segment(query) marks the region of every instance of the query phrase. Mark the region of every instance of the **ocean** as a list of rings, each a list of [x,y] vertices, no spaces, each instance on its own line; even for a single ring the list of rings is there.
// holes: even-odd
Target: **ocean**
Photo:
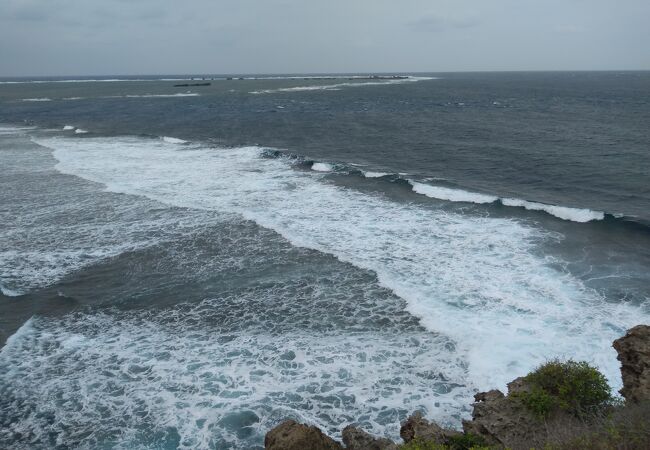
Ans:
[[[205,81],[187,76],[0,79],[0,448],[70,448],[262,448],[264,433],[287,417],[319,426],[335,437],[351,422],[372,433],[396,439],[400,422],[417,409],[448,427],[461,424],[477,391],[499,388],[553,357],[585,360],[601,369],[615,390],[622,386],[612,341],[633,325],[650,322],[650,72],[410,73],[407,78],[386,76],[207,76]]]

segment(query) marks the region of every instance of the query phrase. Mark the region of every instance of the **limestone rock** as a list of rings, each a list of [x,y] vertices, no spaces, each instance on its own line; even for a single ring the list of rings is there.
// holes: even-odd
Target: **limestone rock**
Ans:
[[[342,450],[343,448],[340,444],[324,434],[317,427],[300,424],[292,420],[287,420],[274,428],[267,433],[265,437],[265,450]]]
[[[499,390],[490,391],[476,394],[471,421],[463,421],[463,428],[465,432],[480,436],[490,445],[515,449],[522,448],[531,448],[544,442],[532,442],[532,437],[543,439],[547,433],[547,424],[533,414],[520,402],[510,397],[506,396]],[[508,384],[509,394],[526,391],[529,387],[521,377]]]
[[[407,419],[402,425],[400,431],[400,435],[405,442],[409,442],[415,439],[419,439],[427,441],[431,441],[438,444],[445,445],[450,437],[460,436],[462,433],[452,430],[444,429],[435,423],[427,421],[420,412],[416,412]]]
[[[619,391],[628,402],[638,403],[644,401],[650,401],[650,326],[646,325],[640,325],[628,330],[625,336],[614,341],[613,346],[618,353],[618,359],[621,363],[621,370],[624,387]]]
[[[364,431],[349,424],[342,432],[343,443],[345,444],[347,450],[397,450],[398,448],[396,444],[390,440],[385,438],[377,438]]]

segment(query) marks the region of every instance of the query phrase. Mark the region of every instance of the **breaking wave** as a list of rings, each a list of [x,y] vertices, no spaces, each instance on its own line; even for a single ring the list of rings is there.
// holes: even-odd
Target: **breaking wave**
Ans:
[[[470,192],[462,190],[430,185],[409,180],[414,192],[434,198],[456,202],[467,202],[481,204],[492,203],[497,201],[498,197]]]
[[[600,211],[595,211],[588,209],[574,208],[562,206],[550,205],[535,202],[531,202],[523,200],[510,198],[503,198],[499,200],[504,206],[522,207],[528,210],[539,211],[543,211],[561,219],[577,222],[588,222],[594,220],[603,220],[605,217],[605,213]]]
[[[328,163],[316,162],[312,164],[311,169],[318,172],[331,172],[335,169],[334,168],[331,164]]]
[[[296,160],[300,163],[308,162],[313,170],[323,172],[336,172],[342,174],[360,174],[366,178],[386,178],[390,181],[398,181],[410,185],[413,192],[432,198],[446,201],[472,203],[481,205],[498,204],[509,207],[520,207],[527,210],[544,212],[560,219],[580,223],[604,220],[607,214],[601,211],[557,205],[553,205],[513,198],[502,198],[495,195],[474,192],[461,189],[435,185],[408,178],[408,174],[383,172],[360,169],[355,165],[351,166],[313,161],[307,161],[301,156],[275,151],[265,151],[264,155],[271,158],[285,157],[291,160]],[[612,214],[612,216],[619,219],[620,215]]]
[[[341,88],[371,86],[390,85],[429,80],[436,79],[432,77],[415,77],[411,76],[402,78],[376,81],[366,81],[350,82],[320,85],[301,86],[253,91],[249,92],[252,94],[266,94],[286,92],[319,91],[327,91],[340,90]]]
[[[459,355],[468,362],[468,375],[473,385],[482,388],[503,387],[506,382],[550,357],[563,354],[591,361],[603,369],[615,386],[620,385],[618,366],[610,344],[625,329],[647,316],[647,312],[631,305],[610,303],[569,274],[551,268],[543,257],[535,256],[535,246],[549,238],[544,231],[510,219],[487,218],[392,202],[382,198],[330,185],[311,172],[296,171],[283,159],[264,158],[264,150],[256,147],[214,149],[197,146],[188,151],[179,151],[177,146],[160,141],[129,138],[71,140],[57,138],[37,140],[40,144],[52,148],[60,171],[105,184],[111,191],[145,196],[170,205],[235,213],[279,233],[295,245],[335,255],[341,260],[376,273],[380,282],[408,302],[408,308],[429,330],[443,334],[457,342]],[[556,344],[551,348],[546,344],[551,340]]]
[[[587,209],[562,206],[552,205],[512,198],[500,198],[495,196],[467,191],[459,189],[455,189],[416,182],[409,180],[414,192],[436,199],[458,202],[464,202],[480,204],[486,204],[500,202],[502,205],[512,207],[521,207],[533,211],[542,211],[561,219],[581,223],[597,220],[602,220],[606,217],[604,212]]]

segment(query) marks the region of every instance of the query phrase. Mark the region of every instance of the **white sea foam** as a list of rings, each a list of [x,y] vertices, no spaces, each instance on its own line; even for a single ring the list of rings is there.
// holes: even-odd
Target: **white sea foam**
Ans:
[[[75,130],[75,127],[71,125],[65,125],[63,128],[64,132],[65,131]]]
[[[284,75],[272,76],[265,76],[243,77],[247,80],[325,80],[347,80],[351,79],[366,80],[372,75],[328,75],[298,75],[288,76]],[[435,79],[430,77],[418,77],[403,75],[409,78],[418,78]],[[387,80],[391,78],[383,78]]]
[[[332,165],[328,163],[316,162],[312,164],[311,169],[318,172],[332,172],[334,169]]]
[[[75,134],[87,134],[88,132],[87,130],[83,130],[83,129],[78,128],[76,129],[75,130]]]
[[[162,139],[165,142],[173,144],[184,144],[188,143],[188,141],[181,139],[173,137],[163,136]]]
[[[270,89],[254,91],[249,92],[252,94],[266,94],[284,92],[321,91],[341,90],[341,88],[371,86],[388,85],[401,84],[436,79],[431,77],[407,77],[409,78],[395,79],[386,79],[375,81],[368,81],[350,82],[331,84],[320,85],[300,86],[285,88]]]
[[[522,207],[528,210],[542,211],[561,219],[577,222],[588,222],[594,220],[603,220],[605,216],[604,212],[587,209],[575,208],[563,206],[550,205],[513,198],[500,198],[496,196],[471,192],[459,189],[454,189],[422,183],[409,180],[414,192],[433,198],[456,202],[464,202],[482,204],[493,203],[499,200],[504,206],[515,207]]]
[[[5,146],[0,154],[0,166],[5,176],[20,178],[20,201],[8,202],[0,210],[0,221],[3,225],[0,235],[0,284],[5,295],[22,295],[56,282],[70,273],[129,251],[134,251],[193,232],[196,226],[212,223],[210,215],[188,210],[182,213],[170,211],[147,216],[146,211],[164,206],[150,201],[124,205],[98,192],[97,185],[76,182],[52,172],[53,161],[47,151],[34,151],[33,144],[16,142]],[[24,135],[32,127],[0,127],[0,135]]]
[[[605,216],[604,212],[587,209],[574,208],[561,206],[551,205],[511,198],[502,198],[500,202],[506,206],[518,207],[522,207],[528,210],[543,211],[561,219],[577,222],[588,222],[594,220],[603,220]]]
[[[190,97],[196,97],[201,95],[199,93],[187,92],[180,92],[182,93],[166,94],[132,94],[118,95],[104,96],[99,98],[167,98]],[[26,98],[21,101],[28,102],[48,102],[54,100],[50,98]],[[83,100],[88,97],[66,97],[61,100],[70,101]]]
[[[37,127],[27,126],[15,126],[11,125],[9,126],[4,126],[0,125],[0,136],[5,135],[22,135],[29,131],[33,130]]]
[[[163,98],[186,97],[196,97],[201,95],[197,93],[186,92],[188,93],[163,94],[134,94],[119,96],[114,97],[121,98]]]
[[[261,149],[252,147],[231,149],[195,149],[189,152],[164,142],[131,138],[70,140],[64,137],[38,141],[53,149],[60,171],[105,184],[112,191],[146,196],[170,205],[237,213],[279,233],[296,245],[332,254],[341,260],[375,272],[380,282],[408,302],[409,309],[430,330],[451,337],[457,344],[458,357],[467,363],[468,380],[478,389],[504,387],[506,382],[526,372],[549,357],[564,356],[588,360],[600,367],[616,387],[620,385],[619,368],[610,342],[630,326],[650,319],[647,309],[608,302],[571,275],[549,267],[548,260],[535,254],[535,245],[549,237],[542,231],[513,220],[446,213],[436,209],[392,202],[382,198],[327,184],[308,172],[294,171],[284,160],[263,158]]]
[[[8,297],[16,297],[22,295],[21,293],[15,290],[10,289],[0,284],[0,292],[4,295]]]
[[[457,202],[467,202],[481,204],[492,203],[497,201],[499,197],[483,194],[475,193],[458,189],[454,189],[421,183],[409,180],[414,192],[433,198]]]
[[[119,79],[74,79],[52,80],[26,80],[4,81],[0,81],[0,84],[37,84],[60,83],[93,83],[116,82],[141,82],[164,81],[185,81],[190,79],[185,78],[149,79]]]
[[[365,333],[347,335],[295,332],[281,335],[250,333],[224,334],[191,325],[212,316],[221,306],[216,298],[177,315],[174,311],[161,311],[155,319],[135,312],[129,316],[116,318],[101,314],[72,317],[61,320],[32,319],[19,329],[0,352],[0,384],[3,388],[3,400],[21,406],[10,410],[15,419],[0,430],[0,441],[13,441],[17,450],[33,448],[29,443],[45,441],[54,434],[62,447],[72,443],[78,448],[157,448],[170,426],[181,436],[179,448],[256,448],[263,440],[264,433],[279,421],[288,417],[318,425],[331,434],[338,435],[342,426],[353,420],[362,420],[367,431],[398,437],[399,420],[395,411],[411,410],[438,402],[432,417],[445,420],[457,413],[453,380],[459,376],[454,354],[436,337],[426,333],[412,335]]]

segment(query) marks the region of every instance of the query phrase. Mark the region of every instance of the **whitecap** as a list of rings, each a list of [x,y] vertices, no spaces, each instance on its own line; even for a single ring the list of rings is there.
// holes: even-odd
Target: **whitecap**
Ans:
[[[77,128],[76,130],[75,128],[75,133],[78,134],[85,134],[89,132],[86,130],[82,130],[84,129]]]
[[[335,169],[334,168],[331,164],[328,163],[316,162],[312,164],[311,169],[318,172],[331,172]]]
[[[71,125],[65,125],[63,128],[64,131],[68,131],[75,130],[75,127]]]
[[[456,202],[465,202],[481,204],[493,203],[497,201],[498,197],[489,195],[471,192],[459,189],[454,189],[421,183],[410,180],[409,181],[414,192],[433,198]]]
[[[586,209],[552,205],[512,198],[502,198],[501,203],[506,206],[517,207],[522,207],[528,210],[539,211],[543,211],[556,217],[565,220],[582,223],[597,220],[603,220],[605,216],[604,212]]]
[[[388,175],[390,174],[382,172],[366,171],[361,172],[363,173],[364,177],[369,178],[380,178]]]
[[[173,144],[184,144],[188,143],[188,141],[181,139],[173,137],[163,136],[161,139],[165,142]]]
[[[27,102],[48,102],[53,100],[49,98],[25,98],[27,99],[22,99],[22,101]]]

